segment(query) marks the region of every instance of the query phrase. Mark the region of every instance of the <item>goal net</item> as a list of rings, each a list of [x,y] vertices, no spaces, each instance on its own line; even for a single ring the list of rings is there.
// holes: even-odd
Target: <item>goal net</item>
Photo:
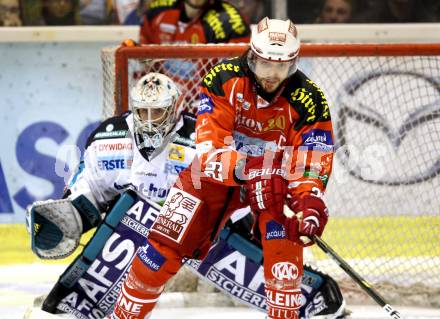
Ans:
[[[388,296],[391,289],[400,291],[399,303],[424,305],[428,302],[439,305],[440,300],[433,301],[428,291],[440,291],[440,167],[440,45],[432,44],[357,45],[325,44],[303,44],[301,51],[300,69],[322,88],[328,99],[334,124],[336,149],[333,173],[327,189],[326,198],[331,216],[323,238],[364,277],[377,285],[379,290]],[[197,88],[203,75],[216,63],[225,58],[240,55],[248,48],[243,45],[176,45],[152,46],[103,49],[102,55],[104,78],[104,117],[128,110],[128,93],[135,80],[144,74],[152,71],[165,73],[175,80],[183,91],[186,108],[195,112],[197,103]],[[346,275],[317,248],[312,247],[313,259],[318,266],[344,283]],[[420,298],[420,294],[426,294],[427,298]]]

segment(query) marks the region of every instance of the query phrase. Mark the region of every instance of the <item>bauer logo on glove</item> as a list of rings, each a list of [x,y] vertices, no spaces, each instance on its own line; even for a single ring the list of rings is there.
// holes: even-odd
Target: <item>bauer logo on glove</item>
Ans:
[[[281,162],[277,160],[271,161],[267,158],[262,156],[250,159],[245,165],[244,170],[244,175],[248,178],[244,178],[245,186],[247,193],[249,204],[252,211],[256,212],[267,211],[280,223],[282,223],[284,219],[281,214],[287,192],[287,182],[284,177],[285,173],[284,169],[281,166]]]
[[[273,175],[277,175],[284,176],[285,174],[284,170],[281,168],[264,168],[260,169],[254,169],[249,171],[249,174],[248,179],[253,179],[257,177],[268,176]]]

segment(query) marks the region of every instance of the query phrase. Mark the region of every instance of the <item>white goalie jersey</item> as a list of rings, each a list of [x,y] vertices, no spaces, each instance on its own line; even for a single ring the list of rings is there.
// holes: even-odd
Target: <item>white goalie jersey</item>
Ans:
[[[31,236],[31,244],[33,252],[42,259],[59,259],[70,255],[78,246],[81,235],[99,224],[118,196],[128,189],[132,189],[140,196],[153,202],[160,204],[166,199],[170,188],[176,180],[179,173],[189,165],[196,153],[194,139],[195,118],[189,114],[183,113],[172,128],[157,147],[137,147],[145,144],[141,136],[135,132],[133,116],[130,112],[119,116],[110,118],[100,124],[88,139],[86,149],[77,171],[72,177],[62,199],[52,199],[32,203],[27,212],[27,226]]]
[[[162,203],[166,198],[170,188],[177,178],[179,172],[188,166],[195,155],[194,142],[194,132],[195,118],[188,114],[183,114],[173,130],[165,139],[161,146],[155,149],[151,154],[138,149],[136,145],[133,127],[133,114],[128,114],[108,119],[99,126],[89,138],[86,150],[77,172],[71,178],[68,188],[68,197],[73,200],[81,195],[86,196],[101,212],[115,196],[121,193],[128,187],[135,188],[138,193],[155,202]]]

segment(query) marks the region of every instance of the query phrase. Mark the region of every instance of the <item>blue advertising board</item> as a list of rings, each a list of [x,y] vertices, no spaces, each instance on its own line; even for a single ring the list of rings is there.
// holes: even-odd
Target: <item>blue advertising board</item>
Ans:
[[[0,151],[0,223],[23,223],[25,207],[36,200],[59,197],[69,176],[75,167],[88,136],[101,118],[102,108],[102,81],[100,55],[100,49],[106,44],[100,43],[0,43],[0,107],[1,111],[0,122],[1,132]]]

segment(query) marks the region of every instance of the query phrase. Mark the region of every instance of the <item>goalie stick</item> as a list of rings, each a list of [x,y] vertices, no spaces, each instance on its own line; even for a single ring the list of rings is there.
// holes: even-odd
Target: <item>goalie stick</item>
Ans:
[[[403,316],[389,304],[385,300],[371,285],[369,282],[360,275],[340,256],[326,243],[323,239],[316,235],[313,235],[313,240],[322,251],[337,263],[339,267],[345,271],[370,297],[378,304],[382,307],[391,318],[396,319],[403,319]],[[302,211],[296,214],[286,205],[284,205],[284,210],[283,212],[286,217],[291,218],[295,216],[300,220],[302,216]]]

